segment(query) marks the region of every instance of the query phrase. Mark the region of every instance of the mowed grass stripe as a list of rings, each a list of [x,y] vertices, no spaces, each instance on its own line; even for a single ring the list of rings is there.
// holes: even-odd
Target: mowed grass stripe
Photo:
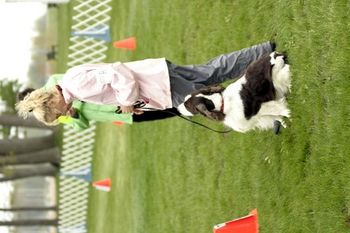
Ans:
[[[293,74],[293,90],[288,99],[292,114],[292,121],[288,121],[288,127],[278,137],[269,132],[252,132],[244,135],[236,133],[221,135],[200,128],[178,119],[171,119],[160,122],[140,124],[118,128],[110,124],[100,124],[93,165],[95,180],[109,175],[114,181],[112,192],[104,194],[91,189],[89,212],[89,232],[211,232],[214,224],[247,214],[250,209],[258,207],[261,232],[278,233],[350,232],[349,227],[350,166],[349,153],[350,80],[348,68],[350,58],[349,7],[348,1],[243,1],[187,1],[183,0],[163,1],[157,0],[131,1],[115,0],[113,5],[111,30],[114,41],[133,35],[138,38],[138,49],[134,52],[118,50],[110,46],[108,53],[108,62],[119,60],[125,61],[153,57],[165,57],[178,64],[202,63],[217,55],[275,38],[279,50],[288,52]],[[195,120],[222,129],[220,125],[196,116]],[[122,141],[126,150],[120,151]]]

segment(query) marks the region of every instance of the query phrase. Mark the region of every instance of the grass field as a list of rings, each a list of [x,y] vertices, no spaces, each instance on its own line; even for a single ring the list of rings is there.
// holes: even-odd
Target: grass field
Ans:
[[[118,60],[124,61],[154,57],[165,57],[177,64],[203,63],[219,54],[239,49],[271,39],[278,43],[277,49],[288,53],[293,75],[293,87],[289,102],[292,113],[292,121],[288,121],[288,127],[278,137],[271,132],[262,132],[218,134],[176,118],[153,123],[144,123],[119,127],[108,124],[99,124],[93,166],[94,180],[111,177],[113,181],[112,192],[106,193],[91,189],[88,226],[90,233],[111,233],[212,232],[213,225],[247,214],[251,209],[258,208],[261,233],[311,233],[350,232],[350,82],[349,62],[350,58],[350,3],[346,0],[329,1],[303,0],[294,1],[198,0],[113,0],[111,29],[114,40],[136,35],[139,48],[134,52],[118,50],[110,46],[107,62]],[[224,129],[219,124],[198,117],[194,119],[215,128]]]

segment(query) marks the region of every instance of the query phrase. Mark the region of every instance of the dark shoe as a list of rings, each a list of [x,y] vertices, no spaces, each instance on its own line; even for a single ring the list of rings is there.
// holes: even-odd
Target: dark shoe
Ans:
[[[274,124],[273,130],[276,135],[279,134],[281,126],[281,122],[276,120],[273,124]]]
[[[270,41],[270,45],[273,53],[274,50],[275,52],[276,46],[277,46],[275,41]]]
[[[288,56],[287,52],[283,52],[284,57],[283,58],[283,59],[285,63],[285,64],[289,64]]]

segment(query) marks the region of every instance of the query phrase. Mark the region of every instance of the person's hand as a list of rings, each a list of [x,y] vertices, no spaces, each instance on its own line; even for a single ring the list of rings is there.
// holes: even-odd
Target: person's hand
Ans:
[[[120,106],[120,109],[121,113],[130,113],[134,114],[139,115],[143,114],[143,111],[139,109],[135,109],[134,106]]]
[[[144,111],[139,109],[134,109],[133,113],[136,115],[140,115],[144,113]]]
[[[120,109],[122,113],[133,113],[134,111],[134,107],[132,106],[120,106]]]

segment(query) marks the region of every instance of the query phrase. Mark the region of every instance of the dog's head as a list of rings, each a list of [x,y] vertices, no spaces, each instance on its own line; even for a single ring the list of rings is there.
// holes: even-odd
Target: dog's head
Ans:
[[[197,90],[190,95],[186,96],[184,103],[177,107],[179,111],[182,115],[191,116],[198,114],[201,114],[207,116],[214,112],[218,112],[218,109],[220,109],[222,104],[222,98],[221,93],[225,88],[218,86],[210,86]]]

